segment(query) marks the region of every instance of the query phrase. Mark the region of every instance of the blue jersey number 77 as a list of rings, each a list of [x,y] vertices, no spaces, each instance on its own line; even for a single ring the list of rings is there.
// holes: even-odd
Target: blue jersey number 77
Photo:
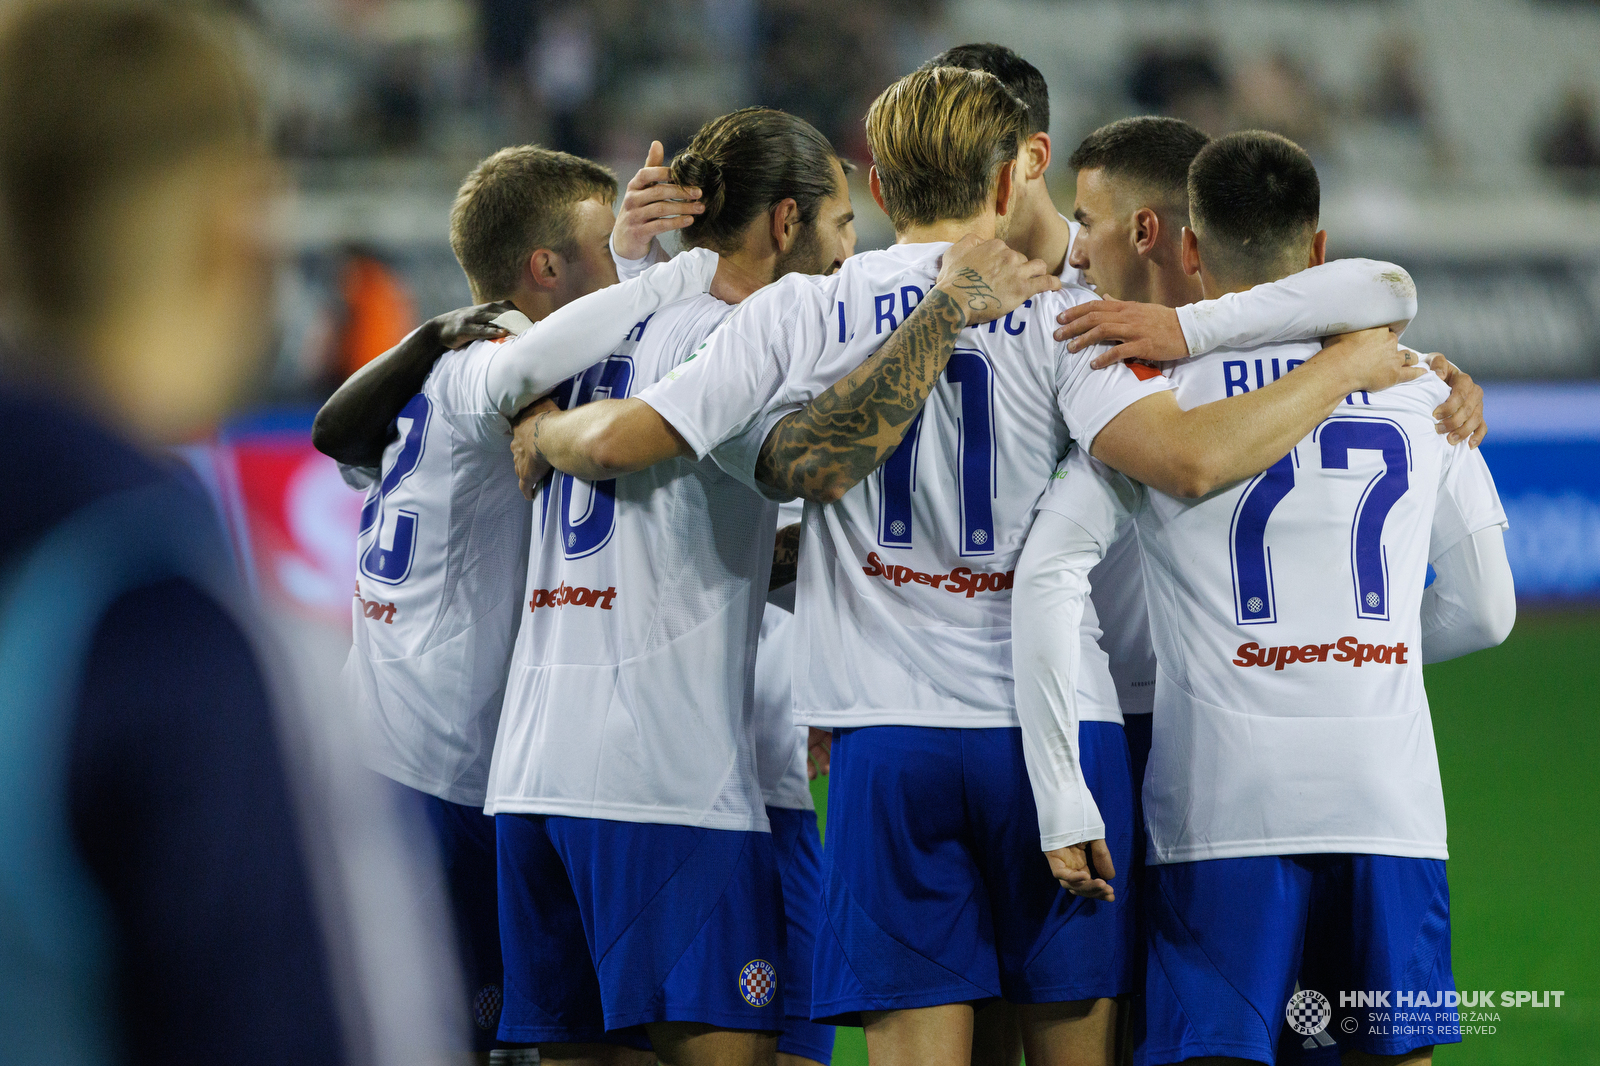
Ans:
[[[1350,563],[1358,618],[1388,620],[1390,597],[1389,576],[1382,536],[1388,514],[1409,488],[1410,443],[1397,423],[1375,419],[1337,418],[1326,420],[1312,437],[1318,444],[1321,470],[1348,470],[1351,451],[1375,451],[1381,454],[1384,466],[1365,486],[1351,522]],[[1269,517],[1296,485],[1297,454],[1293,452],[1253,479],[1237,503],[1230,532],[1236,618],[1240,625],[1278,622],[1270,549],[1264,543]]]

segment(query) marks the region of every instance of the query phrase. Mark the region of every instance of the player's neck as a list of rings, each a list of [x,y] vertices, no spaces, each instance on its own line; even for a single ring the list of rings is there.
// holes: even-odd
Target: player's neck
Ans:
[[[744,247],[729,253],[719,253],[718,276],[726,293],[722,298],[736,297],[741,300],[776,279],[778,257],[768,241],[764,247],[758,248]]]
[[[538,322],[555,311],[560,305],[553,293],[524,286],[515,291],[509,298],[509,302],[532,322]]]
[[[1015,221],[1007,237],[1007,244],[1028,258],[1043,260],[1051,274],[1060,275],[1065,267],[1071,241],[1071,229],[1069,223],[1056,208],[1047,190],[1040,182],[1040,189],[1031,195],[1031,202]]]
[[[953,243],[970,234],[982,239],[991,239],[996,236],[996,216],[991,212],[987,212],[965,220],[943,220],[927,224],[913,225],[896,232],[896,244]]]
[[[1207,298],[1200,278],[1186,274],[1178,263],[1152,263],[1148,302],[1172,308],[1180,307]]]

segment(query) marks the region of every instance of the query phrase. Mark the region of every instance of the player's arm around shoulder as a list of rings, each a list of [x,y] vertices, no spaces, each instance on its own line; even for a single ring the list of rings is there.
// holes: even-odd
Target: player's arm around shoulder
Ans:
[[[458,349],[478,340],[493,340],[507,337],[508,330],[494,320],[514,308],[509,303],[492,302],[454,310],[426,321],[393,348],[369,362],[349,377],[319,410],[313,423],[312,446],[339,462],[352,467],[377,467],[381,462],[394,420],[406,403],[421,390],[435,364],[446,351]]]
[[[1318,354],[1268,386],[1186,410],[1169,391],[1143,398],[1121,411],[1093,438],[1092,454],[1110,466],[1162,492],[1181,498],[1198,498],[1266,469],[1285,455],[1352,392],[1377,392],[1426,373],[1386,327],[1336,337]]]
[[[693,456],[694,451],[666,419],[639,398],[597,400],[565,412],[549,399],[541,401],[513,427],[512,452],[523,494],[531,499],[539,482],[550,468],[587,480],[606,480],[641,470],[676,456]]]
[[[982,241],[969,235],[946,250],[934,287],[875,354],[771,429],[761,448],[756,467],[756,479],[775,491],[824,503],[836,502],[884,461],[896,449],[945,368],[961,330],[1006,315],[1030,297],[1060,288],[1059,279],[1049,273],[1041,260],[1027,260],[998,240]]]

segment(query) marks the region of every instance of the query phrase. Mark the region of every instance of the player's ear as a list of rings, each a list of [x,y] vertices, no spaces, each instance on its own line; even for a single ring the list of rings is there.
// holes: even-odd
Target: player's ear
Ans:
[[[1052,156],[1052,147],[1050,135],[1044,132],[1036,132],[1027,137],[1024,147],[1024,155],[1025,163],[1024,176],[1026,180],[1037,180],[1043,177],[1048,169]]]
[[[781,252],[787,252],[798,237],[802,223],[797,201],[792,198],[785,198],[777,203],[771,210],[769,216],[771,235],[775,247]]]
[[[529,269],[533,285],[540,289],[555,289],[559,284],[566,271],[566,265],[558,254],[548,249],[541,248],[533,252],[529,259]]]
[[[1136,251],[1142,256],[1148,256],[1158,243],[1161,233],[1161,221],[1157,211],[1148,207],[1141,207],[1134,214],[1130,228],[1132,238]]]
[[[1313,267],[1323,265],[1326,260],[1326,242],[1327,234],[1326,230],[1318,230],[1313,237],[1308,266]]]
[[[869,169],[868,179],[870,193],[877,206],[887,214],[887,209],[882,198],[879,175],[876,166],[872,165]]]
[[[1181,263],[1185,274],[1192,276],[1198,274],[1201,265],[1197,237],[1193,230],[1185,226],[1182,231]]]
[[[995,210],[997,217],[1006,215],[1014,203],[1016,192],[1017,165],[1015,160],[1000,164],[996,180]]]

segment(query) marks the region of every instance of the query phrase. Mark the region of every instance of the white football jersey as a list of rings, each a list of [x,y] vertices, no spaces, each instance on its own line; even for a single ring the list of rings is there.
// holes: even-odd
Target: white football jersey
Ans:
[[[1097,462],[1075,455],[1040,505],[1094,530],[1095,496],[1132,501],[1158,661],[1153,747],[1143,793],[1151,862],[1165,863],[1257,855],[1346,852],[1446,859],[1445,815],[1420,653],[1420,607],[1428,562],[1479,530],[1506,522],[1482,455],[1436,434],[1432,412],[1449,390],[1430,374],[1380,393],[1354,394],[1283,459],[1262,474],[1194,501],[1135,486]],[[1179,364],[1169,373],[1182,406],[1190,408],[1262,386],[1317,353],[1312,342],[1220,351]]]
[[[1389,324],[1401,330],[1416,312],[1415,289],[1404,270],[1392,263],[1362,259],[1345,259],[1326,263],[1248,290],[1179,307],[1175,311],[1193,356],[1228,346],[1254,346],[1272,342],[1311,339],[1334,333]],[[1149,713],[1153,707],[1156,667],[1136,536],[1131,529],[1109,547],[1102,562],[1090,573],[1091,602],[1085,605],[1086,625],[1097,615],[1101,632],[1098,646],[1105,651],[1122,713]],[[1061,275],[1064,283],[1082,277],[1070,268]],[[1092,717],[1088,704],[1082,704],[1085,719]],[[1073,240],[1081,228],[1073,222]]]
[[[482,806],[517,616],[529,531],[529,509],[520,494],[510,452],[511,426],[490,399],[485,379],[497,342],[480,341],[441,356],[420,391],[397,416],[398,438],[385,449],[380,478],[368,491],[358,536],[353,645],[344,672],[349,695],[365,721],[369,764],[380,773],[419,790],[462,805]]]
[[[757,761],[764,801],[768,807],[814,810],[808,771],[808,728],[794,724],[792,683],[795,581],[769,592],[763,616],[756,661],[754,694]],[[780,505],[777,521],[778,529],[801,521],[803,507],[797,499]]]
[[[740,830],[767,830],[752,737],[754,655],[773,553],[776,507],[709,463],[675,459],[610,481],[591,483],[567,475],[550,478],[537,497],[522,614],[495,749],[487,807],[488,813],[527,812]],[[592,367],[574,384],[569,406],[604,397],[625,398],[674,371],[728,312],[730,307],[704,294],[665,307],[635,326],[614,354]]]
[[[769,807],[813,810],[814,802],[810,792],[807,762],[808,748],[808,728],[794,724],[792,690],[792,648],[794,617],[791,612],[769,601],[765,606],[756,661],[754,696],[755,701],[754,730],[757,760],[764,803]]]
[[[1075,288],[1035,298],[1005,318],[963,331],[947,369],[905,439],[880,469],[831,506],[806,503],[797,597],[794,688],[796,721],[826,727],[896,724],[961,727],[1016,726],[1010,658],[1010,582],[1035,505],[1072,438],[1088,441],[1127,405],[1170,386],[1160,375],[1143,381],[1125,366],[1093,372],[1088,365],[1098,348],[1074,354],[1051,337],[1057,312],[1094,294]],[[898,246],[853,256],[831,277],[790,275],[748,299],[710,339],[698,357],[639,395],[667,419],[693,447],[752,485],[759,449],[774,421],[806,403],[874,353],[932,287],[946,243]]]

